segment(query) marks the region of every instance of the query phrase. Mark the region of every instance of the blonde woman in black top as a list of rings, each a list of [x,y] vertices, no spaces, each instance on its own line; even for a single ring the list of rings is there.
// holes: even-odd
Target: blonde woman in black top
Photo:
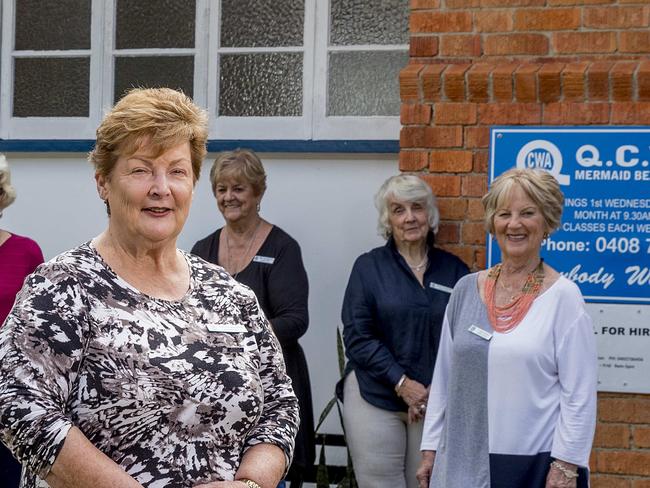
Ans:
[[[308,281],[298,243],[286,232],[262,218],[259,211],[266,188],[266,173],[258,156],[252,150],[240,149],[234,151],[222,153],[215,161],[211,169],[210,178],[217,205],[225,220],[225,225],[195,244],[191,252],[209,261],[223,266],[235,279],[251,288],[257,296],[261,307],[269,320],[282,348],[287,370],[300,405],[301,424],[296,441],[294,458],[287,480],[300,481],[305,469],[314,463],[313,415],[309,375],[305,355],[298,341],[308,329]]]

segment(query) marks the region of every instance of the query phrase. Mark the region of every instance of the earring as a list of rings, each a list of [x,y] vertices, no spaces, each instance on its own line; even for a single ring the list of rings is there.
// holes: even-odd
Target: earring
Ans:
[[[543,235],[543,239],[547,239],[549,237],[549,233],[547,232],[546,231]]]
[[[256,206],[256,210],[259,214],[259,212],[261,208],[259,201]]]

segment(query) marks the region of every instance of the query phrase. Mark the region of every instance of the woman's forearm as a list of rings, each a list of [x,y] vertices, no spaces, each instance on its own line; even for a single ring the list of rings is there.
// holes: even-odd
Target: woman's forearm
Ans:
[[[280,448],[272,444],[262,443],[253,446],[246,451],[242,458],[241,464],[235,475],[235,480],[245,479],[249,479],[257,483],[263,488],[275,488],[281,480],[285,470],[285,458],[284,451]]]
[[[308,328],[308,314],[297,311],[292,311],[269,319],[273,329],[281,344],[291,343],[297,340],[304,335]]]
[[[56,459],[49,474],[44,480],[53,488],[143,488],[141,484],[130,476],[116,463],[93,445],[78,428],[72,427],[68,433],[63,446]]]

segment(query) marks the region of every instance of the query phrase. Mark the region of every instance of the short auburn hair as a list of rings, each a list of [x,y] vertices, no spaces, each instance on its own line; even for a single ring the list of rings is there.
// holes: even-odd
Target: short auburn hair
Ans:
[[[179,91],[168,88],[136,88],[129,91],[105,116],[96,132],[96,145],[87,157],[94,166],[97,173],[105,177],[110,176],[118,157],[132,155],[145,142],[153,145],[155,158],[168,149],[189,141],[194,183],[199,179],[202,162],[207,152],[206,145],[208,130],[206,112],[195,104],[190,97]]]

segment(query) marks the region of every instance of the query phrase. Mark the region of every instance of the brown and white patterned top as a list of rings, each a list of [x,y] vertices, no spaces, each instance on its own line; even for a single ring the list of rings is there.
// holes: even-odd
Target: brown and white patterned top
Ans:
[[[298,425],[298,405],[285,370],[278,343],[251,290],[231,278],[223,269],[184,252],[191,271],[191,287],[180,301],[167,301],[146,296],[117,276],[88,242],[40,266],[27,280],[0,334],[0,437],[25,467],[20,488],[48,487],[44,481],[72,425],[77,426],[96,447],[108,455],[146,488],[188,487],[211,481],[233,479],[244,450],[257,443],[272,443],[284,449],[288,466]]]

